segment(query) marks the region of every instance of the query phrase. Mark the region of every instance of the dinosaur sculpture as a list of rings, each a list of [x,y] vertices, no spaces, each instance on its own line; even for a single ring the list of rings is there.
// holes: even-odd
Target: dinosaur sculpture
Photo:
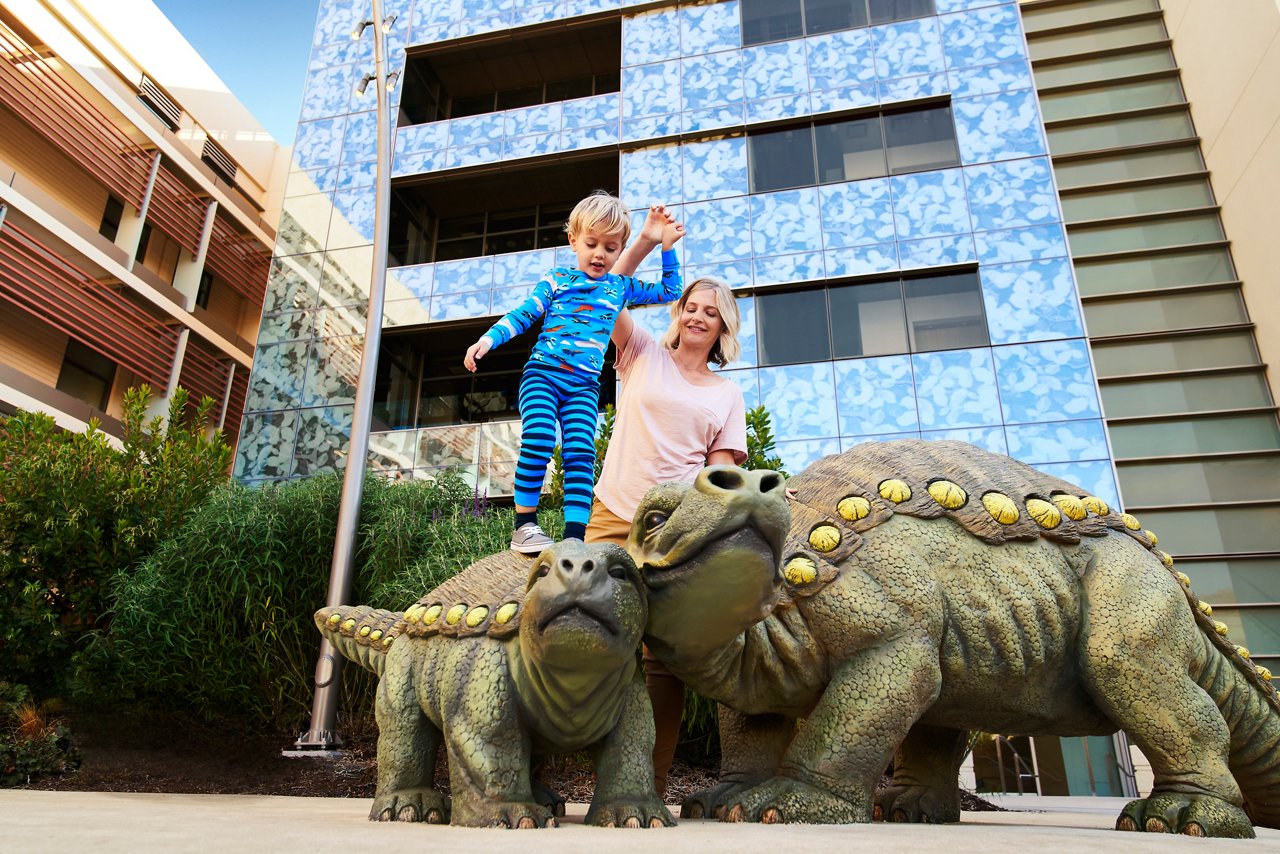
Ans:
[[[585,822],[605,826],[668,826],[675,822],[655,793],[650,756],[654,739],[652,714],[636,654],[646,615],[646,591],[632,560],[619,547],[565,541],[543,552],[535,561],[508,551],[478,561],[400,613],[360,606],[324,608],[314,615],[317,626],[343,655],[380,675],[376,701],[378,771],[371,819],[521,828],[556,826],[555,813],[563,814],[563,801],[530,778],[534,761],[544,755],[589,749],[596,765],[597,785]],[[448,754],[451,800],[432,787],[438,747],[443,739]]]
[[[788,503],[779,474],[708,467],[693,485],[655,486],[638,510],[628,546],[650,589],[646,644],[688,686],[721,703],[722,782],[684,802],[683,816],[719,815],[729,821],[844,823],[872,821],[954,822],[960,819],[958,772],[968,731],[1071,736],[1127,732],[1151,761],[1156,780],[1151,796],[1130,802],[1116,821],[1119,829],[1252,838],[1254,824],[1280,828],[1280,703],[1268,672],[1232,643],[1150,532],[1078,487],[964,443],[905,441],[866,444],[817,462],[785,484],[796,492]],[[877,797],[876,784],[892,759],[893,785]]]

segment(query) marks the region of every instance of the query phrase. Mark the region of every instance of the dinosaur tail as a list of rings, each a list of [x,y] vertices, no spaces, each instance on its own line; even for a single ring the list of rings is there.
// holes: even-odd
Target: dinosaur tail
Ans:
[[[1255,825],[1280,829],[1280,700],[1267,670],[1255,667],[1247,657],[1248,653],[1227,640],[1224,626],[1209,619],[1208,615],[1197,611],[1197,620],[1204,627],[1205,663],[1197,681],[1210,696],[1214,697],[1231,733],[1229,766],[1244,796],[1246,812]]]
[[[339,606],[323,608],[315,613],[314,620],[320,631],[343,656],[380,676],[383,672],[387,658],[386,654],[405,626],[403,614],[364,606]]]

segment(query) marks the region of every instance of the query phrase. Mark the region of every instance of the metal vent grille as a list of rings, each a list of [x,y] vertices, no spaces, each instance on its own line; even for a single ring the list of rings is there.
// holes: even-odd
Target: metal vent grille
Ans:
[[[229,154],[219,145],[210,138],[206,137],[201,155],[201,159],[211,167],[221,177],[230,184],[234,185],[237,173],[237,166]]]
[[[176,131],[180,125],[182,111],[180,107],[169,98],[150,78],[143,76],[139,89],[138,96],[140,100],[152,110],[171,131]]]

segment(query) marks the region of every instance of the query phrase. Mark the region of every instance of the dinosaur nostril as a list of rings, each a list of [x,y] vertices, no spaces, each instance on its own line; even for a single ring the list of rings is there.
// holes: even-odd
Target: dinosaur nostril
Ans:
[[[784,480],[781,476],[775,473],[770,473],[762,476],[759,482],[759,489],[762,494],[767,494],[783,486]]]
[[[708,474],[708,481],[713,485],[723,490],[734,491],[742,489],[745,482],[738,469],[726,467],[713,470]]]
[[[561,560],[560,565],[561,569],[567,572],[571,572],[573,569],[573,563],[570,559],[566,558]]]
[[[583,573],[590,573],[594,568],[594,564],[592,560],[587,560],[582,563],[581,569]]]

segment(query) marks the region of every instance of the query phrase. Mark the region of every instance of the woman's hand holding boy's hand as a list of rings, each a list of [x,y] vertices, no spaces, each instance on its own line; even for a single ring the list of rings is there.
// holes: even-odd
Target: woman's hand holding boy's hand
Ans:
[[[685,229],[682,223],[677,222],[673,220],[662,228],[662,247],[664,251],[671,250],[677,242],[685,236]]]
[[[662,242],[665,227],[674,222],[674,218],[662,204],[652,204],[640,231],[640,239],[652,245],[658,244]]]
[[[477,342],[470,346],[466,352],[464,359],[464,365],[469,371],[474,372],[477,370],[477,361],[485,356],[491,348],[491,344],[488,338],[482,336]]]

